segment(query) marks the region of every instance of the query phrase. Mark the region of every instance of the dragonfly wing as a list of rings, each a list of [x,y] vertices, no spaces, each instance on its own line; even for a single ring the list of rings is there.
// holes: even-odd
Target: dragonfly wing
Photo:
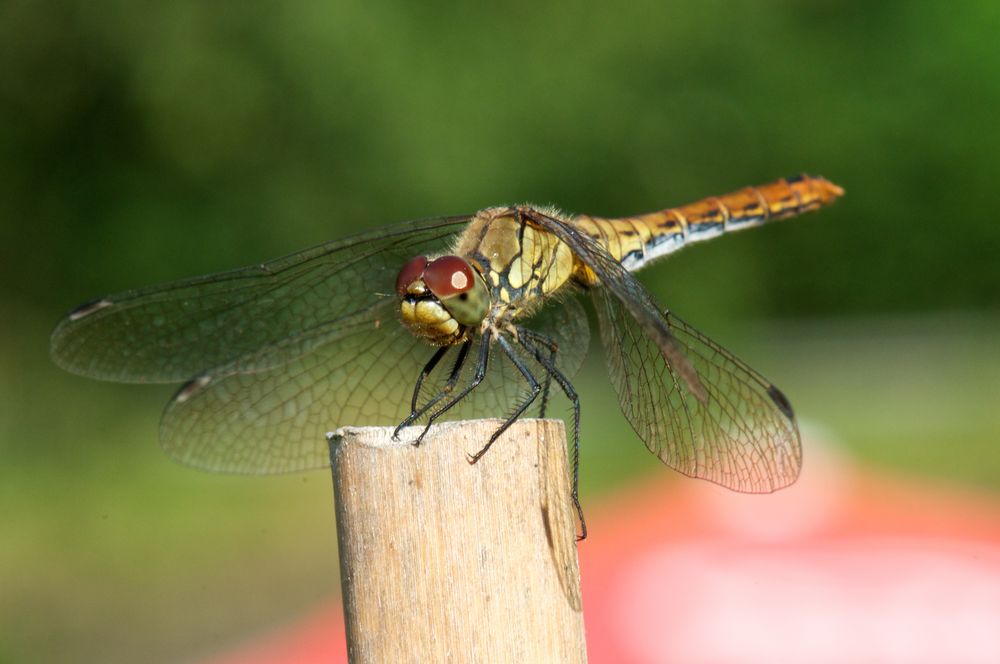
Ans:
[[[603,342],[607,350],[609,366],[623,412],[649,449],[667,464],[685,474],[706,479],[737,490],[763,493],[787,486],[797,478],[801,462],[801,443],[791,407],[782,393],[738,359],[670,313],[661,314],[650,294],[604,247],[563,220],[535,212],[528,218],[559,237],[598,278],[599,285],[594,291]]]
[[[392,293],[398,269],[415,255],[437,253],[447,248],[469,217],[451,217],[403,223],[315,247],[264,264],[109,296],[75,309],[57,327],[51,337],[50,352],[57,364],[70,371],[95,378],[126,382],[177,382],[244,357],[244,371],[252,357],[262,362],[279,360],[276,354],[257,355],[256,351],[370,308]],[[283,353],[295,351],[295,345],[284,347]]]
[[[244,356],[193,379],[179,390],[164,411],[160,429],[161,444],[170,455],[183,463],[209,470],[243,473],[280,473],[328,466],[329,458],[325,433],[344,425],[396,424],[407,415],[412,381],[434,350],[398,324],[395,316],[396,300],[383,298],[373,308]]]
[[[162,446],[173,457],[186,464],[214,471],[261,474],[287,472],[323,467],[329,463],[325,433],[346,425],[396,425],[408,415],[413,385],[434,349],[397,323],[395,298],[383,298],[370,308],[336,320],[245,355],[188,381],[176,394],[163,413],[160,432]],[[522,377],[499,352],[493,354],[485,381],[442,419],[506,415],[529,393]],[[538,328],[569,350],[556,356],[561,369],[569,375],[578,370],[586,351],[587,329],[583,309],[573,299],[537,318]],[[422,393],[426,398],[442,387],[452,368],[446,360],[430,375]],[[471,380],[479,341],[465,364],[463,380]],[[576,348],[568,342],[575,337]]]
[[[732,354],[669,312],[662,319],[698,374],[706,398],[697,397],[676,369],[628,312],[620,299],[603,287],[593,290],[602,341],[606,350],[609,370],[623,413],[650,451],[666,464],[686,475],[706,479],[735,490],[755,493],[775,491],[796,481],[801,465],[801,442],[792,409],[784,395],[764,378]]]

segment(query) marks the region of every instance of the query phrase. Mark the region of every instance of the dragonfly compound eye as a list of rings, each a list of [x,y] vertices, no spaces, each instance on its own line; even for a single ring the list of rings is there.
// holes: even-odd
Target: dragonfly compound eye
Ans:
[[[405,295],[407,288],[415,281],[421,277],[428,262],[427,256],[416,256],[408,261],[399,272],[396,283],[396,290],[399,295]]]
[[[465,260],[457,256],[443,256],[429,263],[423,270],[423,279],[427,286],[458,322],[464,325],[474,325],[479,323],[485,318],[489,304],[489,294],[487,286],[476,270]]]

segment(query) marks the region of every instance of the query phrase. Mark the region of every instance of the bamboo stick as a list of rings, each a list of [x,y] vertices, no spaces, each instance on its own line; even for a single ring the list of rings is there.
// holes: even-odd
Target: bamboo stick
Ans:
[[[436,424],[418,448],[406,442],[418,429],[404,430],[401,442],[391,440],[392,428],[376,427],[343,428],[330,435],[343,596],[349,655],[351,662],[586,662],[586,657],[575,541],[575,521],[570,499],[563,423],[555,420],[519,420],[504,433],[478,463],[470,465],[467,455],[478,451],[500,423],[499,419]]]

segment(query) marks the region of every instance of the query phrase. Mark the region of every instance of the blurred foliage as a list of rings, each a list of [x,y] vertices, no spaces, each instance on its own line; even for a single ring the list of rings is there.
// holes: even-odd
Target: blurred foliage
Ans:
[[[252,263],[380,224],[525,200],[598,215],[644,212],[807,170],[844,185],[848,195],[827,212],[689,249],[642,276],[660,300],[744,355],[784,387],[806,419],[828,427],[857,455],[888,467],[990,487],[1000,478],[997,378],[1000,225],[992,217],[1000,138],[994,110],[1000,105],[1000,4],[989,2],[673,0],[614,3],[263,2],[8,0],[0,3],[0,306],[0,502],[12,516],[0,536],[0,661],[169,661],[222,646],[324,596],[332,587],[333,528],[323,474],[258,482],[193,473],[168,463],[155,447],[155,418],[171,390],[102,385],[63,375],[46,358],[47,333],[65,309],[100,294]],[[584,398],[583,500],[642,469],[666,476],[617,415],[598,352],[577,385]],[[782,323],[726,337],[733,320],[779,317]],[[830,322],[827,316],[908,315],[894,324]],[[982,320],[951,316],[954,310],[979,310]]]
[[[820,173],[845,186],[849,194],[830,215],[739,238],[725,254],[727,272],[753,274],[741,288],[747,313],[792,315],[995,306],[1000,302],[1000,277],[988,249],[1000,245],[1000,227],[990,215],[1000,135],[993,112],[1000,103],[1000,7],[995,3],[832,2],[715,2],[463,5],[373,2],[47,2],[16,0],[0,5],[0,123],[0,223],[8,256],[0,266],[4,297],[46,313],[102,292],[256,261],[371,226],[419,216],[463,212],[498,203],[528,200],[599,214],[639,213],[805,170]]]

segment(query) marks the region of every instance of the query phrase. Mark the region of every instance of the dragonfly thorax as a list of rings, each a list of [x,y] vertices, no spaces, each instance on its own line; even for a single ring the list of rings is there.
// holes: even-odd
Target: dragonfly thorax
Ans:
[[[481,323],[485,318],[489,308],[489,290],[480,272],[462,258],[451,255],[428,261],[427,256],[418,256],[405,263],[397,278],[396,290],[400,298],[400,310],[402,321],[413,334],[436,345],[444,346],[457,344],[466,338],[469,329]]]

